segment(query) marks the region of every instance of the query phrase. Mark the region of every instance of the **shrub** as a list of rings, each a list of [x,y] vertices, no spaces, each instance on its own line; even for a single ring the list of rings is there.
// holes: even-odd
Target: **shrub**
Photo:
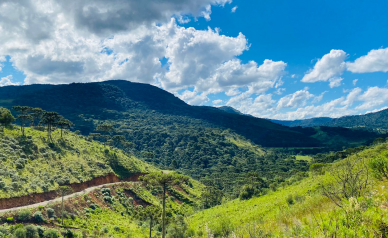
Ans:
[[[44,222],[44,218],[42,212],[38,211],[34,213],[33,216],[34,220],[38,223],[40,223]]]
[[[46,238],[58,238],[59,236],[57,231],[55,230],[48,230],[44,232],[43,237]]]
[[[14,220],[14,218],[12,217],[7,217],[6,220],[8,223],[12,223]]]
[[[47,214],[49,218],[51,218],[55,216],[55,210],[51,208],[48,208],[47,210]]]
[[[22,228],[19,228],[14,231],[14,237],[17,238],[26,238],[26,234],[27,232],[25,228],[21,227]]]
[[[39,235],[38,230],[35,226],[31,225],[29,225],[25,227],[26,231],[26,238],[39,238]]]
[[[108,227],[104,227],[100,230],[104,233],[108,233],[109,231]]]
[[[113,230],[114,229],[117,233],[118,232],[122,229],[118,226],[114,226]]]
[[[39,237],[43,237],[45,229],[43,227],[39,226],[36,227],[39,235]]]
[[[66,230],[64,234],[64,237],[67,238],[72,238],[76,236],[74,234],[73,231],[69,230]]]
[[[324,169],[325,164],[321,163],[313,163],[315,164],[311,164],[309,168],[310,171],[314,174],[323,174],[324,172],[323,167]]]
[[[286,201],[288,205],[293,205],[295,202],[293,197],[291,193],[286,199]]]
[[[370,161],[369,165],[372,170],[374,176],[378,179],[388,178],[388,159],[386,158],[374,158]]]
[[[18,221],[26,222],[30,220],[31,218],[31,211],[27,210],[21,210],[20,212],[19,210],[18,217]]]
[[[252,198],[255,192],[255,189],[250,185],[244,185],[241,191],[239,196],[240,200],[246,200]]]

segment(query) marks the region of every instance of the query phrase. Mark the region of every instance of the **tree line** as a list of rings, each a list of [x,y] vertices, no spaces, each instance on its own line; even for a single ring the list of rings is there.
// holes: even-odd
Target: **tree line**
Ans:
[[[0,124],[3,128],[8,127],[15,121],[19,123],[23,138],[25,135],[25,127],[29,126],[34,127],[38,126],[42,126],[46,127],[47,131],[47,136],[48,140],[52,140],[51,134],[55,129],[59,128],[61,132],[61,139],[63,136],[63,130],[68,129],[74,125],[72,122],[56,112],[46,111],[40,108],[36,108],[27,106],[13,106],[12,110],[16,112],[16,119],[13,115],[10,110],[6,108],[0,107]]]

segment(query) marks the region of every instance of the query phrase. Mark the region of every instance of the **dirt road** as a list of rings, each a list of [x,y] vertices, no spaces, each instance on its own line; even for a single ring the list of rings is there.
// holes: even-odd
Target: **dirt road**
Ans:
[[[62,197],[61,197],[54,199],[38,203],[25,206],[15,207],[13,208],[0,210],[0,213],[5,213],[20,210],[32,208],[35,208],[41,206],[45,206],[51,203],[61,202],[62,201]],[[126,182],[118,182],[114,183],[110,183],[92,187],[86,189],[82,191],[78,192],[68,195],[64,196],[64,200],[77,196],[79,196],[83,195],[100,188],[111,185],[124,183]]]

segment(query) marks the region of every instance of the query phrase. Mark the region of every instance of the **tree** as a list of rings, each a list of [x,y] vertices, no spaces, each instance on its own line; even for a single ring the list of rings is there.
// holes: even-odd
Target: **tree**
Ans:
[[[43,114],[45,111],[40,108],[33,108],[29,111],[31,112],[32,120],[32,126],[35,126],[35,121],[37,121],[41,119]]]
[[[74,125],[71,121],[62,117],[56,124],[60,129],[61,133],[61,139],[63,135],[63,129],[67,129]]]
[[[17,118],[20,123],[22,135],[25,136],[25,125],[32,121],[32,117],[33,116],[29,115],[30,110],[31,112],[32,107],[26,106],[13,106],[13,110],[17,111],[20,114],[16,116],[18,117]]]
[[[5,109],[7,108],[0,107],[0,125],[4,127],[6,127],[10,125],[11,123],[15,121],[15,119],[10,111],[11,110]]]
[[[364,194],[364,192],[368,189],[370,185],[369,176],[369,169],[365,163],[363,159],[359,158],[352,159],[348,157],[339,164],[337,168],[331,170],[329,175],[332,175],[334,182],[328,185],[322,185],[323,194],[335,203],[338,207],[342,207],[340,202],[345,198],[347,201],[351,198],[357,199]]]
[[[100,124],[102,125],[98,125],[96,129],[98,131],[102,131],[106,133],[108,133],[113,130],[113,126],[110,124]]]
[[[160,218],[161,212],[159,207],[154,205],[149,205],[151,206],[147,206],[145,210],[146,215],[149,217],[150,221],[150,238],[152,238],[152,231],[153,221],[155,221],[159,216]]]
[[[61,118],[61,116],[56,112],[44,112],[42,116],[42,118],[40,124],[42,124],[47,126],[47,135],[49,140],[51,140],[51,133],[53,130],[53,126],[54,128],[57,124],[57,123]]]
[[[157,186],[161,187],[163,192],[162,193],[162,238],[165,238],[166,233],[165,224],[165,217],[166,211],[165,207],[166,191],[169,186],[171,186],[179,184],[185,179],[182,175],[177,174],[173,172],[168,173],[160,172],[153,172],[140,178],[141,181],[145,181],[143,182],[148,185]]]
[[[99,125],[98,125],[96,129],[97,131],[101,131],[105,132],[105,135],[100,136],[103,138],[105,138],[106,141],[108,141],[110,137],[108,134],[109,132],[113,130],[113,126],[110,124],[101,124]],[[106,142],[103,144],[106,145]]]

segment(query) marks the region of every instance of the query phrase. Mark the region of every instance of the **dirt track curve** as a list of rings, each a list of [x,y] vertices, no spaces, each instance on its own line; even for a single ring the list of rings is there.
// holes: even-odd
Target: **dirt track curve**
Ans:
[[[54,199],[42,202],[24,206],[17,207],[6,209],[0,210],[0,213],[5,213],[20,210],[32,208],[36,208],[36,207],[48,205],[50,203],[62,202],[62,197],[60,197]],[[78,196],[83,195],[90,192],[102,187],[111,185],[124,183],[126,182],[115,182],[117,183],[112,183],[100,185],[88,188],[82,191],[78,192],[68,195],[64,196],[64,200],[66,200],[70,198]]]
[[[23,209],[30,208],[47,205],[49,203],[54,203],[63,200],[58,191],[48,191],[50,192],[30,194],[25,196],[19,197],[8,198],[0,199],[0,213],[4,213]],[[129,178],[124,180],[120,180],[116,175],[112,173],[102,177],[98,177],[86,182],[81,183],[77,183],[68,185],[73,191],[73,193],[65,196],[64,199],[68,199],[74,196],[79,196],[99,188],[106,186],[123,183],[124,182],[138,182],[140,176],[145,174],[141,173],[135,174]]]

